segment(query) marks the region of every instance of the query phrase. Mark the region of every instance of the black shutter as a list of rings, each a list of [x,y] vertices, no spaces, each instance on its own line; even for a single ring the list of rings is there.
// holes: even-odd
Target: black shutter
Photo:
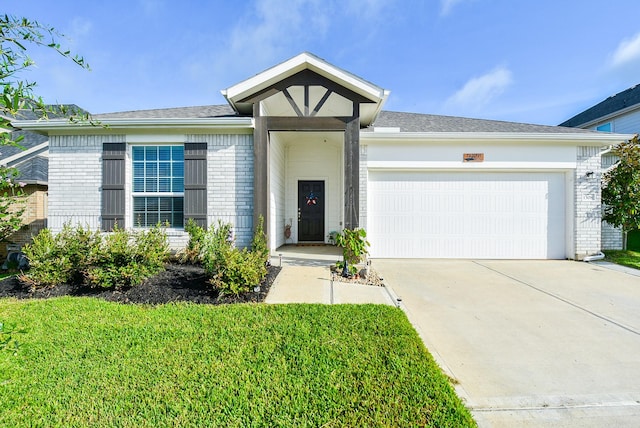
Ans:
[[[185,224],[190,217],[201,227],[207,227],[207,159],[207,143],[184,143],[184,210]]]
[[[125,163],[126,143],[103,143],[102,166],[102,231],[112,231],[116,223],[123,229],[125,226]]]

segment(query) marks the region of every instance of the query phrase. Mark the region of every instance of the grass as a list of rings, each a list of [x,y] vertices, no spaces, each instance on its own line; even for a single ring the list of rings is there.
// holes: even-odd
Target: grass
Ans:
[[[640,269],[640,252],[633,251],[629,250],[605,250],[605,260],[614,263],[633,268]]]
[[[176,304],[152,307],[116,304],[89,298],[66,297],[39,301],[0,300],[0,319],[24,331],[13,336],[20,344],[17,354],[0,351],[0,426],[137,427],[190,426],[260,427],[291,426],[301,427],[382,426],[421,426],[448,427],[476,426],[472,419],[401,310],[377,305],[239,305],[219,306]]]

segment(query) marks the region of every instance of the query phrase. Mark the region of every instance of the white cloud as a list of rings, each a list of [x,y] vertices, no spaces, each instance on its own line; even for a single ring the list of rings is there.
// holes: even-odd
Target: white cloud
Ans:
[[[630,38],[622,40],[622,41],[618,46],[611,59],[611,66],[615,68],[624,66],[630,63],[640,60],[640,32],[634,36]]]
[[[475,110],[480,107],[489,103],[491,100],[500,95],[512,84],[513,80],[511,71],[504,66],[500,66],[481,76],[475,77],[466,82],[464,86],[448,99],[446,103],[447,107]]]

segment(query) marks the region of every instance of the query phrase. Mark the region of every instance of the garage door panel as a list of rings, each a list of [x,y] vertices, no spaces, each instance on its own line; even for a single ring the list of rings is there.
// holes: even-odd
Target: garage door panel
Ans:
[[[493,258],[565,258],[564,173],[478,173],[384,172],[374,171],[369,173],[369,209],[368,224],[372,256],[377,257]]]

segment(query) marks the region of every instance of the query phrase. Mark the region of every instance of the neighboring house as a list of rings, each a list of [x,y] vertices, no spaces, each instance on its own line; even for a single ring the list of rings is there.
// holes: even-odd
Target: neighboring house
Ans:
[[[93,116],[109,127],[99,127],[59,120],[14,122],[20,128],[49,135],[49,226],[56,232],[69,220],[108,231],[116,224],[126,227],[144,227],[166,220],[172,246],[184,245],[187,239],[183,226],[189,217],[203,225],[214,225],[219,220],[232,222],[237,245],[249,246],[255,221],[262,215],[272,250],[286,243],[327,242],[330,232],[348,228],[366,228],[372,257],[420,258],[581,259],[601,250],[600,169],[602,149],[632,136],[568,128],[421,114],[382,111],[390,92],[306,52],[222,91],[229,105],[124,112]]]
[[[19,171],[18,181],[26,184],[22,189],[26,196],[25,209],[23,216],[24,227],[12,235],[4,242],[0,243],[0,253],[2,257],[6,256],[8,248],[19,248],[30,242],[32,237],[46,226],[47,213],[48,163],[48,140],[46,136],[26,131],[16,131],[12,133],[12,139],[24,138],[19,143],[21,147],[11,146],[0,146],[0,164],[15,168]]]
[[[589,108],[560,124],[562,126],[616,133],[633,134],[640,133],[640,84],[612,96]],[[602,228],[602,243],[603,249],[623,249],[623,237],[621,229],[613,227],[605,222]],[[602,157],[602,166],[603,170],[610,168],[617,162],[617,157],[610,152],[604,151]]]

